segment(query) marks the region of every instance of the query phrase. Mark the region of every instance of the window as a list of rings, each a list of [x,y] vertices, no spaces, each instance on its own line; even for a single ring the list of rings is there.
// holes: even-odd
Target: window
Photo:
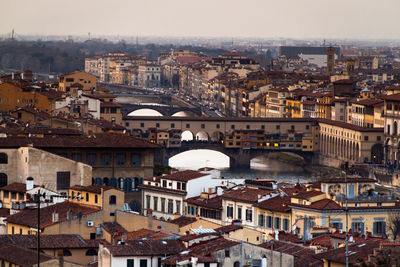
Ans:
[[[279,130],[280,129],[280,125],[276,125],[276,130]]]
[[[67,190],[70,186],[70,172],[57,172],[57,190]]]
[[[20,228],[19,234],[22,235],[22,228]]]
[[[225,257],[230,257],[230,250],[225,250]]]
[[[334,221],[336,222],[332,222],[331,225],[333,227],[338,230],[342,230],[343,229],[343,225],[342,222],[338,221]]]
[[[289,229],[289,219],[285,218],[283,220],[283,229],[284,231],[288,231]]]
[[[263,214],[259,214],[258,223],[259,226],[263,227],[264,225],[264,220],[265,218]]]
[[[234,263],[233,267],[240,267],[240,263],[241,262],[238,261],[234,262]]]
[[[186,128],[190,128],[190,124],[186,124]]]
[[[12,233],[14,236],[14,230],[15,232],[14,226],[12,226]]]
[[[252,209],[246,209],[246,221],[252,222]]]
[[[86,201],[89,202],[89,193],[86,193]]]
[[[308,125],[306,125],[306,130],[309,130],[310,126]]]
[[[70,250],[66,249],[63,249],[63,256],[72,256],[72,252],[71,254]]]
[[[144,128],[142,127],[144,127],[144,123],[140,123],[140,127]]]
[[[373,234],[376,235],[385,235],[386,233],[386,225],[385,221],[381,220],[383,221],[377,221],[373,223]]]
[[[12,192],[11,195],[12,200],[13,199],[17,199],[17,193],[16,192]]]
[[[168,212],[169,214],[173,214],[173,200],[169,199],[168,202]]]
[[[279,217],[275,217],[275,221],[274,228],[275,229],[279,230],[280,228],[281,219]]]
[[[246,125],[246,129],[250,129],[250,125]]]
[[[201,124],[201,128],[204,129],[205,128],[205,124],[203,124],[205,123]]]
[[[5,153],[0,153],[0,164],[8,164],[8,155]]]
[[[95,198],[95,203],[98,203],[98,195],[96,193]]]
[[[95,166],[96,158],[96,154],[94,153],[88,153],[87,156],[87,161],[88,165],[93,166]]]
[[[165,213],[165,203],[166,199],[165,198],[161,198],[161,211]]]
[[[266,216],[266,227],[268,228],[272,228],[272,216]]]
[[[98,254],[96,250],[94,249],[90,249],[86,251],[85,255],[88,256],[97,256]]]
[[[111,205],[115,205],[116,203],[116,196],[115,195],[111,195],[109,198],[109,204]]]
[[[173,123],[171,123],[171,128],[175,128],[175,124]]]
[[[235,129],[235,125],[231,125],[231,129]]]
[[[167,181],[165,180],[162,181],[162,186],[165,187],[167,187]]]
[[[121,153],[119,153],[116,155],[117,159],[117,165],[119,166],[123,166],[125,165],[126,155]]]
[[[181,201],[177,200],[176,201],[176,212],[177,214],[181,214]]]
[[[185,191],[186,191],[186,183],[182,183],[182,190]]]
[[[160,127],[160,123],[156,123],[156,126],[157,128]]]
[[[141,259],[140,262],[140,267],[147,267],[147,259]]]
[[[18,199],[20,200],[24,200],[24,193],[18,193]]]
[[[102,159],[102,165],[105,166],[109,166],[111,162],[111,154],[107,153],[105,154],[103,154],[101,155]]]
[[[6,174],[4,173],[0,173],[0,187],[6,186],[8,183],[8,178]]]
[[[140,155],[138,154],[132,154],[131,159],[132,166],[140,166]]]
[[[154,196],[153,199],[153,210],[156,211],[158,210],[158,197]]]
[[[216,124],[216,128],[219,129],[220,128],[220,124]]]
[[[263,129],[265,129],[265,125],[261,125],[261,129],[265,130]]]
[[[233,218],[233,206],[227,206],[227,217],[229,218]]]
[[[237,217],[240,221],[242,218],[242,207],[240,206],[238,206],[237,213]]]
[[[151,206],[151,196],[150,195],[146,195],[146,205],[147,209],[150,209],[151,208],[150,204]]]
[[[134,267],[134,259],[127,259],[127,267]]]
[[[179,182],[177,182],[177,190],[181,190],[181,183]]]
[[[368,141],[368,136],[364,136],[364,141]]]
[[[80,153],[72,153],[72,160],[80,162],[82,159],[82,154]]]

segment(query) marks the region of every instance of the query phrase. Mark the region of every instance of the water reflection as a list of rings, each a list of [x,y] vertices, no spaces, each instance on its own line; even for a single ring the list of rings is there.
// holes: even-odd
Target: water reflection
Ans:
[[[246,178],[250,179],[261,178],[273,179],[278,181],[297,182],[303,182],[310,181],[310,179],[305,171],[301,167],[288,164],[275,160],[268,159],[267,157],[262,157],[256,158],[251,161],[251,169],[229,169],[229,157],[220,152],[209,150],[190,150],[192,151],[187,151],[170,158],[169,163],[170,166],[181,170],[189,169],[196,170],[203,167],[210,167],[218,169],[221,171],[221,176],[228,178]]]

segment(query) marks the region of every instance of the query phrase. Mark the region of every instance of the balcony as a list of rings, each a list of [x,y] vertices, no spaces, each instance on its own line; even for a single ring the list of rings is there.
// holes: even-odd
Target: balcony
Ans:
[[[396,201],[396,196],[394,195],[385,195],[367,196],[363,196],[359,195],[361,196],[348,197],[347,200],[349,202],[361,202],[359,203],[368,202],[392,202]],[[336,200],[340,202],[344,202],[345,200],[345,196],[343,195],[337,195],[336,198]]]

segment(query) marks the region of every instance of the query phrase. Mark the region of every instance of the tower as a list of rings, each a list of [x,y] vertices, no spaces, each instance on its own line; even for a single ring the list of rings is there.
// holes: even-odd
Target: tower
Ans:
[[[330,76],[331,75],[334,73],[335,57],[335,51],[334,47],[330,46],[328,47],[327,48],[327,72]]]

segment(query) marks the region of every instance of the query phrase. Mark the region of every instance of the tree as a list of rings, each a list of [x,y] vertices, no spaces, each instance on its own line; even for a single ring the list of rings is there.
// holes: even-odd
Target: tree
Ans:
[[[394,212],[390,214],[389,214],[387,227],[389,231],[392,235],[393,236],[393,240],[396,240],[399,235],[400,237],[400,212]]]

